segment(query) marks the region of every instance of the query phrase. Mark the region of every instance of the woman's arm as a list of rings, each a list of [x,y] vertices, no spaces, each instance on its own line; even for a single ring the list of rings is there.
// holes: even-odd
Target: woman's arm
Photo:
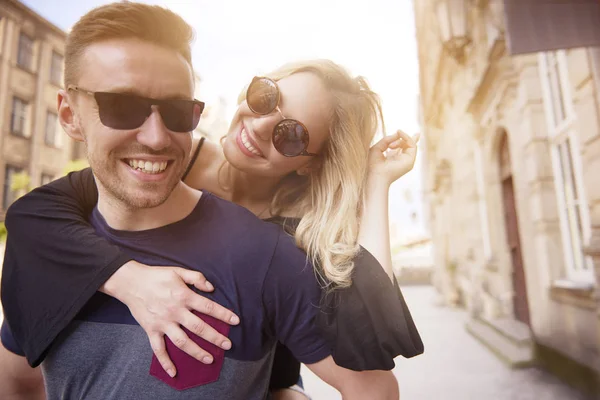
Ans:
[[[365,199],[361,221],[358,242],[374,256],[392,281],[394,280],[394,273],[392,268],[389,226],[389,187],[396,180],[408,172],[413,168],[416,156],[418,136],[415,141],[401,130],[396,134],[385,137],[372,147],[369,153],[369,167],[367,183],[365,189]]]
[[[236,323],[237,318],[232,312],[193,292],[185,284],[192,284],[202,291],[213,290],[200,273],[175,267],[151,268],[135,262],[117,247],[97,235],[86,219],[97,202],[97,191],[91,169],[86,169],[69,175],[32,191],[18,200],[9,208],[6,219],[8,233],[3,271],[1,295],[6,317],[30,364],[35,366],[41,362],[54,339],[74,318],[79,311],[98,289],[124,302],[147,333],[157,357],[165,369],[175,371],[164,348],[164,333],[169,332],[168,336],[186,352],[199,359],[208,354],[186,337],[180,327],[182,325],[220,347],[227,347],[228,340],[213,329],[209,329],[189,310],[194,309],[229,323]],[[181,296],[168,296],[178,292]]]
[[[369,156],[369,176],[359,238],[359,242],[363,247],[355,259],[351,287],[324,293],[317,322],[333,348],[333,358],[338,365],[353,370],[388,370],[394,368],[394,358],[398,356],[413,357],[424,352],[424,346],[393,272],[391,258],[388,212],[388,191],[391,183],[412,169],[416,154],[416,142],[402,132],[385,138],[372,147]]]
[[[94,292],[118,267],[131,260],[116,247],[99,240],[83,216],[89,214],[96,203],[97,193],[91,171],[88,169],[73,173],[50,184],[35,189],[15,202],[8,210],[5,221],[9,235],[7,239],[2,280],[2,301],[6,315],[31,365],[38,365],[52,340],[74,317],[78,310],[74,305],[84,292]],[[95,288],[87,287],[96,280],[101,280]],[[73,274],[73,265],[77,268]]]

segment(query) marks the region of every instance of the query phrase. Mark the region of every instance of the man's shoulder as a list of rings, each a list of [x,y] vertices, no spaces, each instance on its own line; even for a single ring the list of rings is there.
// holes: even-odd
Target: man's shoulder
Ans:
[[[231,229],[230,233],[243,232],[250,229],[259,232],[270,232],[274,235],[277,235],[281,229],[277,226],[260,219],[250,211],[244,207],[222,198],[216,194],[208,191],[203,191],[203,196],[205,196],[209,204],[211,218],[220,220],[231,225]]]
[[[282,231],[280,226],[263,221],[247,209],[231,202],[223,199],[212,193],[205,191],[203,196],[207,201],[207,207],[201,211],[202,215],[201,229],[210,235],[211,239],[228,247],[232,254],[241,254],[258,253],[270,257],[278,245],[280,235]]]
[[[277,228],[277,238],[270,264],[271,275],[276,275],[286,279],[298,279],[305,280],[312,285],[312,282],[315,277],[313,265],[307,255],[305,251],[298,247],[294,236],[284,230],[279,226],[274,224]]]

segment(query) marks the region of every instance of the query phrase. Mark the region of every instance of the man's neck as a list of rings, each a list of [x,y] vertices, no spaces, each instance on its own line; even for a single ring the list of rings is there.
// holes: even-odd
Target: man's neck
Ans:
[[[110,227],[117,230],[135,231],[139,231],[157,228],[179,221],[189,216],[196,206],[203,192],[192,189],[180,181],[167,200],[162,204],[156,207],[150,208],[133,208],[129,207],[122,202],[107,195],[103,189],[99,187],[98,210]]]

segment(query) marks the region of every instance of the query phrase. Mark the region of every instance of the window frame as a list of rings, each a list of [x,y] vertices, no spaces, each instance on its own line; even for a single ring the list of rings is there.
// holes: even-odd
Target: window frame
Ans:
[[[559,50],[554,52],[546,52],[538,53],[538,61],[545,113],[547,125],[559,218],[566,278],[573,281],[589,283],[595,282],[593,263],[591,257],[584,255],[584,248],[591,239],[591,223],[583,179],[583,170],[579,142],[575,130],[576,117],[568,73],[566,50]],[[557,93],[553,93],[550,68],[548,62],[550,53],[555,60],[557,81],[553,83],[556,90],[557,84],[563,97],[557,100],[562,101],[564,108],[564,118],[558,122],[556,115],[556,107],[561,105],[555,104]]]
[[[18,96],[13,95],[12,100],[11,114],[10,129],[11,134],[15,136],[26,138],[28,137],[28,129],[29,109],[30,105],[28,101]],[[20,118],[21,122],[19,129],[16,129],[16,118]],[[19,112],[17,114],[17,105],[19,102],[21,106]]]
[[[45,145],[54,148],[58,148],[59,146],[57,135],[57,131],[58,117],[57,113],[47,109],[46,115],[44,131],[44,141]],[[52,140],[49,140],[49,129],[52,129]],[[51,116],[53,116],[53,120],[51,124],[49,120]]]
[[[64,56],[55,50],[52,51],[50,66],[49,78],[49,82],[57,86],[61,86],[63,71]],[[61,61],[56,65],[58,57]]]
[[[4,187],[2,202],[2,207],[6,211],[15,200],[15,194],[11,192],[12,179],[11,179],[14,174],[22,173],[24,170],[24,168],[11,164],[7,163],[5,166],[5,171],[3,189]]]
[[[18,38],[17,55],[16,63],[18,67],[30,72],[33,70],[34,48],[35,42],[34,38],[33,38],[24,32],[21,31]],[[28,44],[27,48],[24,47],[24,44]],[[23,53],[26,49],[29,53]],[[25,59],[22,58],[25,57]]]

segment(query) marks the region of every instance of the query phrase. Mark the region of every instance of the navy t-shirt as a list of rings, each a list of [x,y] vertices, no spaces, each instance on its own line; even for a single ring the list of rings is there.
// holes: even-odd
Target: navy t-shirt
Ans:
[[[261,221],[246,209],[204,192],[193,212],[185,219],[163,227],[139,232],[118,231],[109,227],[96,208],[90,221],[99,235],[119,246],[134,259],[149,265],[176,265],[202,272],[216,288],[214,292],[202,294],[240,315],[241,323],[237,326],[229,326],[206,316],[198,315],[231,339],[233,349],[224,351],[201,342],[214,356],[215,362],[208,367],[196,362],[167,342],[168,348],[178,367],[178,376],[173,380],[162,374],[153,356],[147,337],[124,304],[101,293],[96,294],[54,343],[42,365],[49,395],[65,394],[69,397],[104,398],[143,398],[146,393],[155,398],[249,398],[262,398],[267,389],[275,344],[279,341],[289,348],[298,360],[305,363],[314,363],[330,355],[331,350],[315,325],[321,292],[312,267],[303,252],[296,247],[293,238],[274,225]],[[7,349],[22,355],[6,324],[2,330],[2,341]]]

